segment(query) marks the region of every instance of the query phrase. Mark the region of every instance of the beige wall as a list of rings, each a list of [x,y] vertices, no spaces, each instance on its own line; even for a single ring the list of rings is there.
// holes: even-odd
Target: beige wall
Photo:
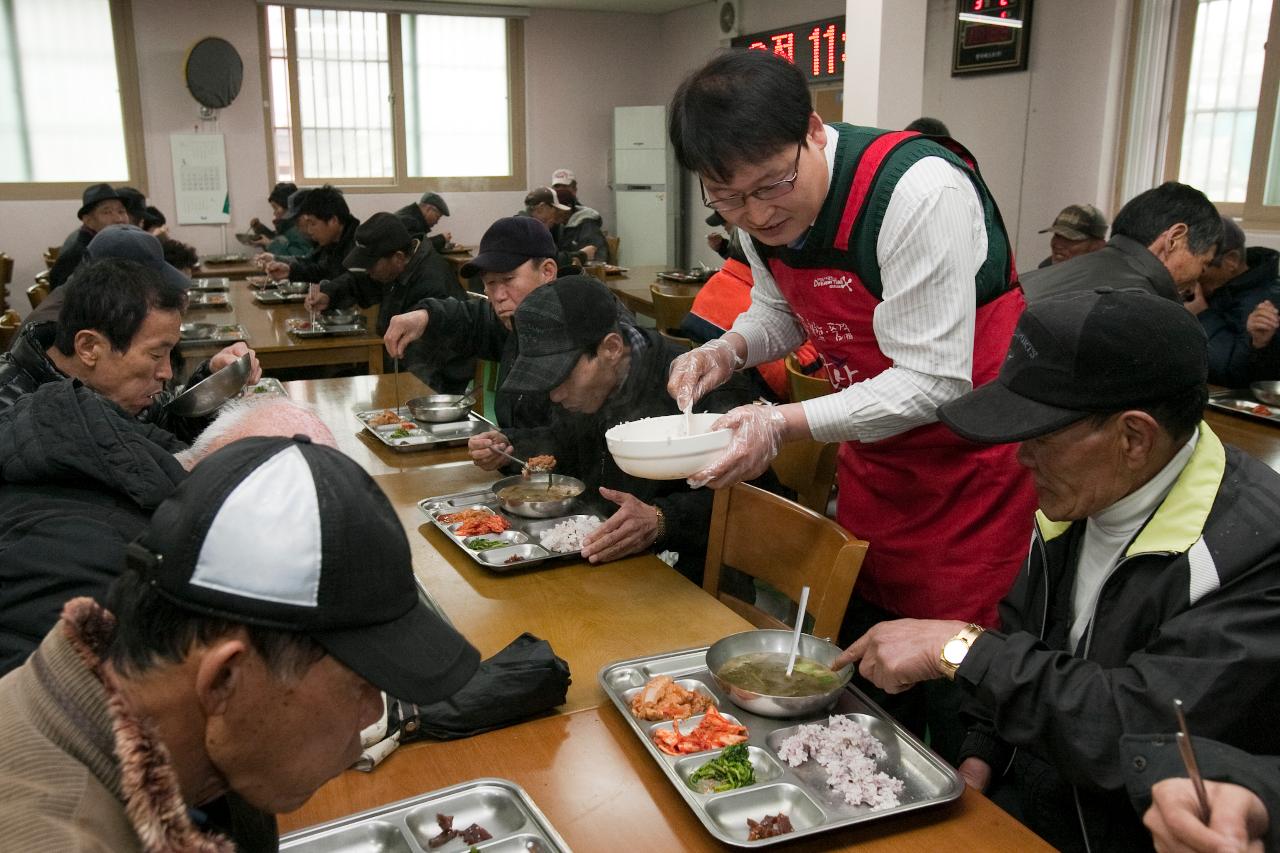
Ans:
[[[1107,0],[1043,0],[1035,6],[1030,71],[968,78],[949,77],[954,0],[927,0],[926,54],[922,94],[923,112],[941,117],[977,157],[1003,211],[1025,267],[1033,266],[1048,250],[1039,230],[1068,202],[1091,201],[1105,208],[1112,156],[1108,129],[1115,101],[1127,3]],[[721,48],[713,1],[658,16],[535,10],[525,23],[529,185],[548,182],[552,170],[565,165],[577,172],[582,200],[602,212],[607,227],[613,227],[613,201],[607,178],[613,106],[665,103],[682,77]],[[214,34],[230,40],[242,54],[246,69],[244,88],[236,102],[218,115],[217,130],[226,134],[233,226],[243,226],[251,216],[266,217],[265,197],[270,185],[263,121],[256,4],[251,0],[220,0],[212,16],[210,3],[193,0],[133,0],[150,198],[169,215],[174,211],[168,135],[197,125],[196,106],[184,87],[180,70],[187,50],[197,39]],[[20,294],[41,265],[40,250],[59,243],[76,224],[74,201],[0,202],[0,238],[16,262],[14,293]],[[490,222],[519,208],[522,192],[448,194],[453,215],[441,226],[463,242],[475,243]],[[742,23],[744,32],[845,13],[847,0],[743,0]],[[686,186],[686,236],[690,263],[719,261],[702,239],[707,232],[695,182]],[[220,226],[174,226],[174,235],[207,253],[223,250]],[[357,217],[401,205],[407,196],[353,193],[348,198]],[[465,92],[441,105],[465,121]],[[25,297],[10,300],[25,312]]]

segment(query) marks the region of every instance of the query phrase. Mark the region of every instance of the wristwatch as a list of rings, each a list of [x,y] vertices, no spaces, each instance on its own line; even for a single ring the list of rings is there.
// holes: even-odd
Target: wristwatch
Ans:
[[[954,680],[955,674],[958,668],[963,661],[972,645],[985,629],[977,624],[971,623],[945,643],[941,651],[939,658],[943,674],[950,680]]]

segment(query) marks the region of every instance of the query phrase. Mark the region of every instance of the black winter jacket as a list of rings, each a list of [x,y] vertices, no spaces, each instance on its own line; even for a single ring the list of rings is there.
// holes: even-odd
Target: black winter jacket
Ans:
[[[1061,263],[1030,271],[1022,275],[1020,281],[1027,303],[1033,304],[1043,299],[1075,292],[1088,291],[1100,286],[1119,288],[1138,288],[1181,302],[1176,286],[1166,267],[1141,243],[1122,235],[1113,235],[1106,247],[1098,251],[1075,257]]]
[[[1234,278],[1207,298],[1208,307],[1197,316],[1208,340],[1209,382],[1233,388],[1247,387],[1250,382],[1250,365],[1254,357],[1252,343],[1246,327],[1247,317],[1260,302],[1269,298],[1279,304],[1280,252],[1262,247],[1250,247],[1247,252],[1248,269]]]
[[[346,272],[344,260],[354,246],[355,240],[355,232],[360,223],[358,219],[352,217],[346,223],[340,236],[336,242],[324,246],[320,246],[305,257],[288,260],[290,281],[317,282],[337,278]]]
[[[49,272],[49,285],[51,292],[66,283],[82,262],[85,256],[87,247],[96,232],[91,230],[86,226],[82,226],[76,230],[70,233],[60,248],[58,257]]]
[[[172,454],[186,446],[167,431],[136,420],[77,381],[63,378],[45,383],[0,412],[0,675],[21,664],[58,620],[64,602],[76,596],[104,597],[110,583],[123,567],[125,547],[142,531],[155,508],[187,474]]]
[[[1084,832],[1092,852],[1150,850],[1152,842],[1125,794],[1126,768],[1119,745],[1122,735],[1166,731],[1175,726],[1172,699],[1182,699],[1191,732],[1255,753],[1280,754],[1280,729],[1274,721],[1280,687],[1280,478],[1280,474],[1234,448],[1225,448],[1207,424],[1201,423],[1199,442],[1173,487],[1101,586],[1093,619],[1077,649],[1067,649],[1074,576],[1086,522],[1056,523],[1037,513],[1037,529],[1027,563],[1000,608],[1003,628],[979,636],[956,673],[956,682],[971,696],[964,712],[972,723],[960,757],[982,757],[1019,795],[1025,823],[1060,850],[1085,850]]]
[[[444,234],[429,235],[431,227],[427,223],[417,203],[411,203],[395,211],[395,215],[400,218],[412,237],[420,237],[431,243],[432,247],[438,252],[442,250],[447,242]]]
[[[375,304],[380,305],[376,326],[379,335],[384,335],[393,316],[407,312],[424,299],[466,298],[466,293],[448,261],[434,249],[429,241],[422,240],[400,276],[395,281],[385,284],[375,281],[363,272],[347,272],[321,288],[331,299],[332,307],[345,307],[355,304],[365,308]],[[440,345],[432,335],[409,345],[402,364],[439,393],[460,393],[474,374],[475,359],[468,355],[459,355]]]

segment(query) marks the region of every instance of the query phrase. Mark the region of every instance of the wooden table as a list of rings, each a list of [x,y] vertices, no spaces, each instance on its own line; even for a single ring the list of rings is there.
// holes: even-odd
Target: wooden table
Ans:
[[[395,376],[389,373],[373,375],[312,380],[299,380],[282,383],[291,398],[311,405],[334,433],[339,448],[372,475],[391,473],[450,462],[469,460],[465,445],[407,452],[397,452],[371,436],[354,416],[354,412],[392,407],[396,402]],[[434,392],[410,373],[401,370],[398,381],[399,403]]]
[[[228,324],[238,323],[244,326],[248,335],[247,342],[255,351],[265,372],[276,368],[358,363],[367,363],[369,373],[381,373],[383,369],[383,352],[382,339],[375,331],[376,306],[362,311],[369,322],[367,332],[361,335],[302,338],[289,334],[286,322],[291,319],[307,319],[308,313],[301,303],[284,303],[276,305],[263,305],[253,300],[253,291],[245,281],[232,281],[228,292],[230,308],[194,308],[189,310],[186,319],[192,321]],[[227,344],[183,344],[182,352],[198,359],[217,351]]]
[[[469,461],[456,461],[373,478],[390,498],[408,534],[416,574],[457,627],[488,658],[525,631],[545,639],[570,666],[574,679],[561,713],[596,706],[608,700],[594,678],[602,665],[619,659],[708,644],[727,635],[750,629],[750,624],[652,555],[645,554],[596,566],[574,559],[546,562],[521,571],[497,572],[477,564],[429,522],[415,503],[422,499],[488,485],[496,476],[479,470]]]
[[[657,273],[670,268],[664,265],[632,266],[626,274],[619,276],[610,276],[606,278],[605,283],[633,313],[653,317],[652,296],[649,289],[650,285],[658,281]]]
[[[731,849],[712,839],[645,750],[613,706],[544,718],[460,741],[412,744],[400,748],[370,774],[349,770],[327,784],[302,808],[279,818],[282,833],[478,777],[499,776],[520,783],[571,848],[577,851],[722,851]],[[1029,853],[1053,849],[981,795],[968,789],[956,803],[862,826],[829,832],[777,848],[786,851],[820,851],[855,850],[871,853],[962,851]]]
[[[262,270],[250,260],[232,263],[216,264],[203,263],[192,272],[191,278],[204,278],[225,277],[233,280],[242,279],[248,276],[261,274]]]
[[[466,251],[455,251],[447,253],[441,253],[444,258],[451,264],[464,290],[469,290],[469,282],[461,273],[462,267],[474,259],[472,248],[461,246],[457,247]]]
[[[1207,408],[1205,415],[1205,419],[1224,443],[1232,445],[1259,459],[1275,470],[1280,471],[1280,426],[1254,420],[1244,415],[1236,415]]]

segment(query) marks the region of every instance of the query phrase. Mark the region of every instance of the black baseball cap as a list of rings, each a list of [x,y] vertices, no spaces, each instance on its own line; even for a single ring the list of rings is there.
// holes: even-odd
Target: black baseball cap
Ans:
[[[86,258],[94,261],[106,258],[120,258],[134,261],[159,272],[167,283],[184,291],[190,288],[192,282],[187,276],[165,261],[162,244],[158,238],[137,226],[126,224],[108,226],[97,233],[89,242],[86,249]]]
[[[515,311],[513,323],[518,345],[518,354],[503,384],[504,392],[546,393],[566,380],[584,351],[618,328],[617,304],[614,295],[595,276],[569,275],[531,291]]]
[[[160,594],[180,608],[229,621],[306,635],[354,672],[391,696],[422,705],[446,699],[468,682],[479,666],[479,652],[420,599],[413,575],[409,545],[403,529],[386,496],[359,465],[339,451],[297,437],[253,437],[234,442],[208,456],[156,510],[146,531],[128,549],[129,564]]]
[[[469,278],[483,272],[509,272],[529,260],[536,258],[556,258],[557,249],[549,231],[543,224],[529,216],[515,216],[499,219],[490,226],[481,239],[477,255],[460,269],[462,277]]]
[[[380,212],[371,216],[357,227],[354,237],[354,246],[344,259],[343,264],[348,270],[361,271],[366,270],[382,258],[402,250],[408,252],[414,240],[399,217],[392,213]]]
[[[127,208],[125,196],[117,189],[106,183],[99,183],[88,186],[82,194],[82,205],[77,214],[78,218],[83,217],[91,211],[95,206],[104,201],[113,200],[119,200]]]
[[[938,408],[938,418],[958,435],[975,442],[995,444],[1023,441],[1059,430],[1091,415],[1116,412],[1157,402],[1207,383],[1207,341],[1199,321],[1178,303],[1144,290],[1103,288],[1038,301],[1025,309],[1016,326],[1010,347],[997,378]]]
[[[437,193],[428,191],[421,196],[418,203],[421,204],[430,204],[440,211],[441,215],[446,217],[450,216],[449,208],[441,196]]]

